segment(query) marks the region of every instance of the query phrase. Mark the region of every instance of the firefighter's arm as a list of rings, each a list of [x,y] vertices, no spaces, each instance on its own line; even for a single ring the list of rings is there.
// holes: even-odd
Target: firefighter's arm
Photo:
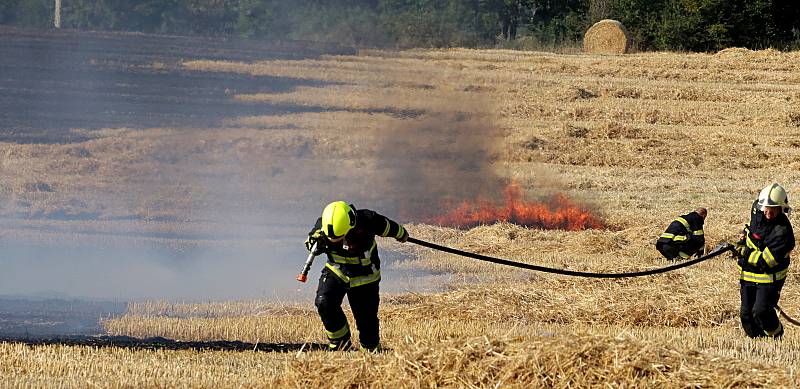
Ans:
[[[385,226],[381,236],[388,237],[392,237],[400,242],[405,243],[408,239],[408,233],[406,229],[400,224],[388,218],[383,217]]]
[[[770,236],[764,237],[757,233],[749,232],[745,238],[745,258],[748,263],[754,266],[762,268],[773,268],[779,265],[788,254],[791,249],[785,227],[777,226]],[[793,244],[793,237],[791,241]]]
[[[705,244],[705,240],[704,231],[701,226],[699,230],[688,231],[688,241],[691,247],[703,247]]]
[[[690,238],[692,234],[687,234],[687,230],[681,223],[677,221],[672,221],[668,227],[665,232],[660,235],[660,239],[661,238],[681,244],[687,242]]]
[[[794,237],[790,235],[787,228],[783,226],[776,226],[773,232],[763,243],[763,247],[761,250],[761,256],[765,263],[770,267],[775,267],[787,257],[789,253],[794,247]]]
[[[373,212],[371,219],[373,227],[373,233],[383,237],[391,237],[403,243],[406,242],[409,236],[407,230],[400,224],[382,215]]]
[[[753,232],[746,226],[745,230],[744,247],[742,254],[745,261],[751,265],[758,268],[773,267],[777,265],[777,264],[772,253],[768,251],[770,255],[765,256],[763,251],[766,247],[763,237],[760,233]]]
[[[690,239],[687,245],[687,249],[698,256],[702,256],[704,252],[705,244],[705,239],[703,235],[693,235]]]

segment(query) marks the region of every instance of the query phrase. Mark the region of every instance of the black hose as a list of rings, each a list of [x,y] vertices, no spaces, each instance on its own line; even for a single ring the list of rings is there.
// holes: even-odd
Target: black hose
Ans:
[[[787,321],[796,326],[800,326],[800,321],[797,320],[791,317],[787,314],[785,313],[783,309],[776,305],[776,308],[780,315],[784,317]]]
[[[436,250],[471,258],[494,263],[537,271],[572,276],[595,278],[624,278],[645,276],[667,272],[696,264],[720,255],[734,248],[729,245],[724,245],[719,249],[701,257],[691,260],[660,268],[641,271],[621,273],[599,273],[575,271],[569,270],[552,268],[508,260],[464,251],[428,242],[411,237],[407,241]]]

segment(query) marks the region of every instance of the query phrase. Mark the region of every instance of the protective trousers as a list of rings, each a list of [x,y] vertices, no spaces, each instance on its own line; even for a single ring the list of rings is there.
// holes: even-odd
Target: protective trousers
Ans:
[[[752,338],[771,336],[770,337],[780,338],[783,334],[783,327],[779,319],[775,309],[780,297],[780,292],[784,283],[783,280],[772,283],[756,283],[740,280],[741,305],[740,314],[743,329],[748,336]]]
[[[671,244],[664,243],[658,242],[656,245],[657,250],[667,259],[670,260],[680,259],[679,253],[679,249],[675,246]]]
[[[359,340],[362,347],[369,350],[374,350],[378,348],[380,340],[379,335],[378,309],[379,305],[379,281],[352,288],[325,267],[320,278],[315,300],[316,306],[330,342],[330,349],[335,350],[346,349],[350,347],[350,332],[347,319],[341,306],[345,295],[347,295],[359,333]]]

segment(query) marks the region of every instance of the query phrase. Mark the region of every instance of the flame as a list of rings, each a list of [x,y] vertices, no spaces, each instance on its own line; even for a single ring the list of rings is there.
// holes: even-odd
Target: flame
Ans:
[[[548,229],[558,229],[574,231],[588,229],[604,228],[605,225],[601,219],[583,207],[576,204],[566,195],[562,193],[556,193],[544,202],[530,202],[522,199],[522,191],[519,185],[511,182],[504,190],[505,203],[498,205],[484,199],[479,199],[472,202],[466,201],[454,206],[445,206],[449,211],[439,216],[434,216],[429,219],[429,223],[460,228],[468,228],[502,221],[529,227]]]

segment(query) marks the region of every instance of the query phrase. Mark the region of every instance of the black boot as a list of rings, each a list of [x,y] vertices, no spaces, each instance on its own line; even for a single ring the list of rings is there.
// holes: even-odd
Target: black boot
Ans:
[[[328,347],[328,351],[349,351],[353,349],[353,347],[349,337],[340,339],[330,340]]]

